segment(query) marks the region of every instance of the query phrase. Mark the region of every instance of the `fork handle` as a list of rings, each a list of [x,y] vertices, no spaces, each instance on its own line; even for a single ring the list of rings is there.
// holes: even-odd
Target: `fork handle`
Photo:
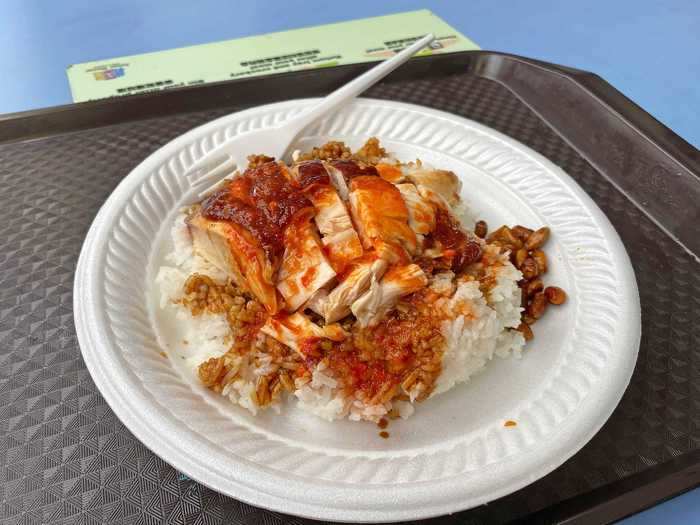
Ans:
[[[435,38],[433,34],[428,34],[415,42],[391,58],[380,63],[360,76],[331,93],[324,98],[317,104],[281,126],[285,128],[288,124],[294,131],[294,138],[304,129],[318,119],[348,101],[354,98],[376,83],[409,59],[416,53],[432,42]]]

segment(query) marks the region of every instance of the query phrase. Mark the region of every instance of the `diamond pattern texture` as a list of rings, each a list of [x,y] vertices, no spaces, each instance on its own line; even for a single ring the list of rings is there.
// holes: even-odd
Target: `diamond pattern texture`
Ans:
[[[81,244],[96,212],[123,176],[151,152],[192,127],[240,107],[123,124],[0,146],[0,359],[0,523],[82,523],[265,524],[314,522],[257,509],[209,490],[174,470],[137,441],[113,414],[93,384],[81,358],[72,320],[72,280]],[[613,416],[589,444],[556,471],[522,490],[489,505],[455,515],[425,521],[444,523],[503,523],[678,457],[700,446],[700,273],[697,262],[659,229],[516,97],[496,82],[464,75],[435,79],[396,82],[375,87],[367,95],[425,105],[471,118],[521,141],[562,167],[590,194],[617,228],[633,261],[641,295],[643,332],[638,363],[632,382]]]

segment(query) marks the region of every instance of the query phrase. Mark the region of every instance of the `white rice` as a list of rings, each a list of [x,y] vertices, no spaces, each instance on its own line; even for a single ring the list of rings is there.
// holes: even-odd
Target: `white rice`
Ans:
[[[483,369],[494,356],[506,357],[512,354],[519,358],[525,340],[519,332],[507,329],[517,327],[520,322],[520,290],[516,283],[523,276],[508,260],[507,255],[500,255],[501,263],[487,270],[496,274],[496,284],[485,297],[479,289],[478,281],[455,282],[451,271],[435,275],[430,284],[431,289],[442,296],[435,305],[451,318],[442,322],[441,330],[447,343],[442,362],[442,372],[438,378],[431,396],[445,392],[459,383],[466,382],[476,373]],[[231,340],[230,329],[225,316],[205,313],[194,317],[185,306],[174,302],[181,298],[184,284],[188,276],[195,272],[207,275],[221,282],[226,278],[224,274],[193,251],[191,239],[182,213],[176,220],[172,229],[173,251],[166,256],[167,265],[160,267],[156,280],[161,296],[160,307],[172,310],[184,329],[187,342],[185,361],[195,374],[199,365],[212,357],[217,357],[227,353]],[[341,394],[337,380],[327,373],[322,362],[313,372],[311,381],[298,380],[294,394],[299,408],[327,420],[343,419],[376,421],[395,408],[404,419],[414,412],[413,404],[404,401],[368,406],[356,400],[348,400]],[[237,363],[240,378],[226,386],[222,393],[235,403],[255,414],[258,408],[253,401],[257,377],[274,371],[268,357],[261,353],[251,352]],[[420,391],[412,390],[409,394],[413,402]]]
[[[465,382],[475,373],[481,370],[493,356],[506,357],[512,352],[518,357],[525,342],[524,337],[518,332],[506,329],[517,327],[520,323],[520,290],[516,283],[521,277],[521,273],[508,262],[498,269],[496,284],[491,290],[487,298],[483,296],[476,281],[460,283],[444,308],[449,312],[469,311],[469,315],[457,315],[454,319],[443,321],[441,331],[446,340],[446,347],[442,362],[442,372],[438,378],[432,396],[445,392],[458,383]]]

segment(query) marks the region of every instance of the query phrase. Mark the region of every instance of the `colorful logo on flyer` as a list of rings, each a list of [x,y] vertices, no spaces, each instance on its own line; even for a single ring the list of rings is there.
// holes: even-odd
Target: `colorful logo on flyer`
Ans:
[[[125,72],[123,67],[119,67],[117,68],[113,68],[101,71],[97,71],[93,72],[94,78],[97,80],[109,80],[124,76]]]

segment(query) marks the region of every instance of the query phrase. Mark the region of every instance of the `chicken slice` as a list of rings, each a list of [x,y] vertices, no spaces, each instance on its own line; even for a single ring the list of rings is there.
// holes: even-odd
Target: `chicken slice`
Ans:
[[[286,311],[294,312],[303,304],[317,291],[334,278],[336,274],[324,255],[317,233],[311,221],[313,210],[307,208],[299,212],[287,227],[285,231],[284,241],[285,249],[278,277],[277,288],[286,301]]]
[[[299,163],[292,168],[291,172],[295,181],[313,205],[316,212],[314,219],[321,234],[325,252],[332,267],[338,273],[343,272],[349,262],[363,255],[363,249],[346,207],[335,188],[330,184],[330,178],[326,167],[321,161],[313,160]]]
[[[347,201],[349,197],[349,185],[351,180],[356,177],[363,176],[377,176],[378,172],[374,166],[364,166],[352,160],[339,159],[330,161],[325,164],[327,168],[331,181],[343,201]]]
[[[331,323],[341,319],[351,313],[351,305],[366,291],[373,279],[378,280],[384,273],[388,265],[385,259],[377,258],[379,259],[361,261],[353,264],[352,268],[345,278],[323,299],[319,308],[327,323]]]
[[[332,164],[326,163],[332,184],[337,191],[340,197],[343,201],[347,201],[349,197],[349,191],[347,183],[343,175],[342,171],[336,168]]]
[[[188,220],[196,250],[234,278],[237,284],[254,295],[271,314],[277,313],[281,305],[277,295],[275,278],[284,254],[284,233],[291,220],[300,212],[306,210],[313,212],[312,204],[288,179],[285,168],[276,162],[267,162],[256,167],[247,169],[244,173],[229,180],[207,197]]]
[[[390,164],[381,163],[376,165],[376,168],[380,177],[385,180],[394,184],[397,184],[405,181],[406,177],[399,166]]]
[[[315,217],[316,224],[323,236],[322,242],[331,264],[337,273],[342,273],[350,262],[362,256],[363,248],[346,207],[334,189],[327,187],[319,187],[311,192],[310,199],[316,207],[317,213]]]
[[[388,270],[380,281],[373,279],[370,289],[352,304],[351,310],[362,327],[375,326],[384,316],[390,310],[395,306],[400,297],[416,292],[427,285],[427,277],[419,266],[414,264],[395,266]]]
[[[424,198],[428,198],[440,204],[444,201],[450,206],[456,205],[460,199],[459,194],[461,190],[461,183],[459,179],[453,172],[445,170],[428,169],[423,167],[409,166],[403,168],[403,172],[410,181],[415,184],[419,192]]]
[[[259,241],[252,236],[247,230],[235,223],[211,220],[204,217],[199,209],[187,220],[193,240],[194,251],[231,276],[239,286],[253,295],[263,304],[268,312],[275,313],[279,310],[278,298],[273,283],[274,267]]]
[[[301,161],[293,165],[289,173],[298,186],[304,189],[309,188],[314,185],[319,185],[326,186],[332,184],[326,167],[323,162],[317,160]]]
[[[298,352],[303,356],[304,342],[313,341],[319,339],[329,339],[333,341],[343,341],[347,336],[346,332],[337,324],[328,324],[322,327],[312,322],[308,317],[301,313],[297,312],[289,315],[283,314],[269,317],[261,328],[261,332],[288,346]]]
[[[414,232],[418,235],[426,235],[432,232],[435,227],[435,211],[434,206],[420,195],[415,185],[408,183],[405,183],[396,185],[400,192],[408,209],[409,225]]]
[[[303,306],[302,310],[308,309],[325,318],[324,313],[325,302],[328,295],[328,289],[323,288],[316,291],[307,301]]]
[[[307,192],[308,197],[314,205],[316,212],[315,220],[320,232],[325,236],[331,236],[348,231],[354,232],[353,225],[349,214],[344,204],[335,189],[329,186],[316,186]]]
[[[349,197],[351,213],[363,245],[366,249],[373,248],[378,249],[383,243],[395,245],[401,247],[411,254],[416,253],[417,243],[415,234],[408,224],[409,217],[408,210],[399,190],[393,184],[375,176],[359,176],[351,180]]]

